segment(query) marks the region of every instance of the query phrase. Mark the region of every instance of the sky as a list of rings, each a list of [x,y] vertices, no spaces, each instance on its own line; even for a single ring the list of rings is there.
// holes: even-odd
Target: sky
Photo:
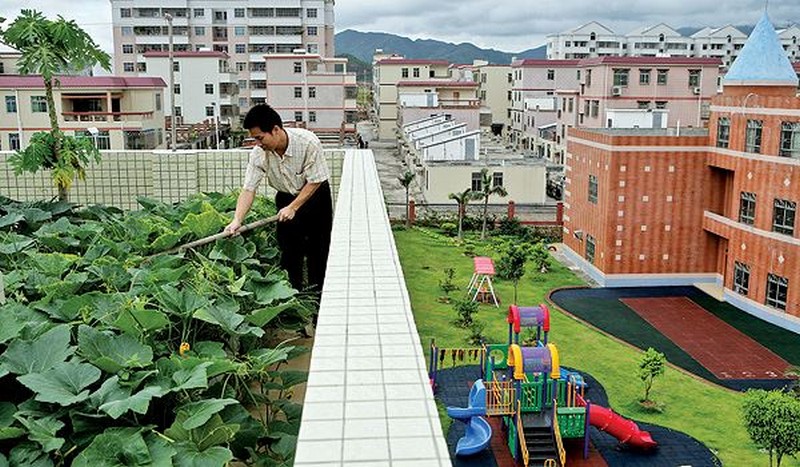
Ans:
[[[544,44],[546,35],[575,27],[595,19],[619,33],[626,33],[637,27],[664,22],[674,27],[691,26],[722,26],[726,24],[755,24],[764,10],[766,0],[487,0],[336,0],[336,30],[353,29],[366,32],[385,32],[413,38],[426,38],[458,43],[469,42],[483,48],[493,48],[509,52],[519,52]],[[0,17],[14,18],[22,8],[36,8],[52,18],[59,14],[78,23],[107,51],[112,51],[111,11],[110,0],[0,0]],[[773,23],[780,27],[792,22],[800,22],[800,11],[797,7],[798,0],[770,0],[769,13]]]

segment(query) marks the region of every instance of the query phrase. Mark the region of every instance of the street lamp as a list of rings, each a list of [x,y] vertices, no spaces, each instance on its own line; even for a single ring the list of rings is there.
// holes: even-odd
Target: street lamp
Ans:
[[[94,127],[90,127],[86,129],[90,134],[92,136],[95,148],[99,150],[98,143],[98,139],[99,132],[98,128]]]
[[[171,148],[173,152],[176,150],[177,141],[176,122],[175,91],[174,86],[174,63],[173,30],[173,18],[171,14],[165,12],[164,17],[168,24],[169,48],[168,52],[169,62],[169,86],[170,98],[171,116],[170,120],[171,138]]]
[[[216,149],[220,151],[220,144],[219,121],[219,109],[216,102],[212,102],[213,109],[214,113],[215,131]]]

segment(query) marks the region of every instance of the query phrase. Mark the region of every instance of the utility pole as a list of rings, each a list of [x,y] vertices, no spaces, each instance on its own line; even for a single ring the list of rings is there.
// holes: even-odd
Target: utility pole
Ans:
[[[214,109],[215,127],[215,131],[216,149],[220,151],[220,143],[219,120],[219,108],[217,102],[211,102]]]
[[[174,78],[174,63],[173,30],[173,18],[171,14],[165,12],[164,16],[168,24],[169,48],[168,52],[169,62],[169,82],[170,98],[171,116],[170,120],[171,138],[171,148],[173,152],[176,150],[177,144],[176,117]]]

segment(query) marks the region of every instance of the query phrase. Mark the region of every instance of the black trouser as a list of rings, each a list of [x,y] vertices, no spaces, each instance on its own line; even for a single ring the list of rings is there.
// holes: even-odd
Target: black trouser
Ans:
[[[329,183],[325,180],[314,193],[298,211],[293,220],[277,223],[277,236],[278,244],[281,250],[281,265],[288,273],[290,282],[295,289],[303,290],[303,271],[304,259],[307,263],[308,279],[308,286],[314,293],[321,293],[325,275],[329,250],[333,216],[331,193]],[[297,196],[278,191],[275,201],[278,210],[290,204]]]

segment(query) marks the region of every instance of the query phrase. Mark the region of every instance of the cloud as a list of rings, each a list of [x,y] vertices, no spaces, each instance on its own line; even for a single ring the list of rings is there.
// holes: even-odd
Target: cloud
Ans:
[[[637,27],[664,22],[674,27],[755,24],[764,9],[764,0],[725,0],[723,8],[721,0],[604,0],[369,0],[336,0],[336,31],[347,29],[386,32],[416,38],[430,38],[454,42],[471,42],[482,47],[491,47],[512,52],[520,51],[543,44],[548,34],[559,32],[593,20],[598,21],[620,33],[626,33]],[[36,0],[35,7],[49,16],[60,14],[70,19],[75,19],[107,51],[113,50],[110,0],[75,0],[66,7],[63,0]],[[783,26],[792,21],[800,21],[800,12],[797,8],[797,0],[771,0],[769,7],[770,17],[776,25]],[[24,0],[1,0],[0,15],[12,19],[29,3]]]

